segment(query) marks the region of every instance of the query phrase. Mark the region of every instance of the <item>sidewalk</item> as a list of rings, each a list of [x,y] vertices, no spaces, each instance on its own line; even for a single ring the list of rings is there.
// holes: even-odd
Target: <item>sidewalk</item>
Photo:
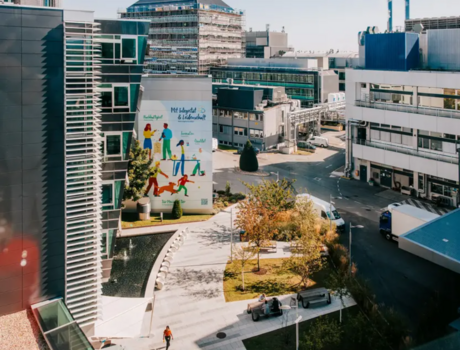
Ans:
[[[253,322],[250,315],[246,314],[246,306],[250,301],[226,303],[224,299],[223,286],[223,275],[230,252],[230,216],[226,213],[220,213],[211,220],[194,225],[189,225],[190,233],[181,249],[175,254],[167,281],[165,289],[156,293],[151,336],[148,340],[149,345],[148,349],[163,349],[162,333],[166,325],[170,326],[175,339],[172,343],[171,350],[178,349],[241,349],[245,349],[241,340],[280,328],[282,319],[276,317]],[[336,311],[341,307],[340,300],[333,299],[332,304],[309,309],[299,308],[299,314],[306,320],[328,313]],[[286,256],[285,247],[280,245],[276,254],[266,254],[263,258]],[[291,324],[295,318],[295,311],[291,311],[288,316]],[[215,335],[219,332],[226,332],[226,338],[220,339]],[[280,301],[289,303],[289,296],[280,296]],[[354,300],[346,299],[346,306],[354,305]],[[141,340],[147,343],[147,338]]]

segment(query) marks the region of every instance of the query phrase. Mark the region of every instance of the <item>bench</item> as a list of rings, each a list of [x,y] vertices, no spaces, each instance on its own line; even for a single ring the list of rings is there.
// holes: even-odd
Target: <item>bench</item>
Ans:
[[[283,314],[283,310],[281,309],[276,310],[272,310],[272,305],[275,298],[271,298],[273,299],[265,299],[267,300],[270,307],[270,314],[265,314],[264,309],[265,302],[264,301],[260,302],[258,301],[251,303],[248,304],[247,308],[247,312],[248,314],[252,314],[252,319],[255,323],[256,322],[260,319],[260,316],[280,316]],[[279,304],[279,306],[283,306],[282,305],[281,301],[278,300]]]
[[[297,300],[302,304],[303,308],[307,308],[311,305],[317,303],[325,302],[328,304],[332,303],[331,302],[331,297],[329,291],[325,288],[318,288],[314,289],[311,289],[304,291],[299,292],[297,295]]]
[[[276,253],[277,249],[277,242],[275,241],[267,241],[262,243],[259,249],[261,250],[259,251],[267,251],[267,252],[271,251]]]

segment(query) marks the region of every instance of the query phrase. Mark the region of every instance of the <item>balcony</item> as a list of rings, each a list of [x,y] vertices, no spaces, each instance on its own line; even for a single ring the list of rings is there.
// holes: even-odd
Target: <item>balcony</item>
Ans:
[[[444,109],[424,107],[419,107],[408,105],[380,102],[365,101],[361,100],[356,100],[355,105],[359,107],[371,108],[375,109],[405,113],[418,114],[429,116],[449,118],[460,119],[460,111]]]
[[[416,149],[400,145],[381,142],[357,139],[353,139],[352,155],[353,157],[398,168],[411,170],[413,171],[457,181],[458,177],[458,160],[457,155],[438,152],[434,152]]]

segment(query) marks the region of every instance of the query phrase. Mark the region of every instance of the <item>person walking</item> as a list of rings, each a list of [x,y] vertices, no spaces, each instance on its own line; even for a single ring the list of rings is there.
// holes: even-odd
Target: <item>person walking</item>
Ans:
[[[170,147],[170,143],[173,136],[172,131],[167,127],[170,126],[166,123],[164,123],[164,129],[162,133],[160,140],[159,138],[160,143],[163,139],[163,159],[161,160],[166,160],[168,155],[169,159],[171,159],[172,155],[171,149]]]
[[[163,337],[163,342],[167,341],[166,342],[166,350],[168,350],[170,346],[170,341],[174,339],[173,336],[172,331],[171,331],[169,326],[166,326],[166,329],[164,330]]]

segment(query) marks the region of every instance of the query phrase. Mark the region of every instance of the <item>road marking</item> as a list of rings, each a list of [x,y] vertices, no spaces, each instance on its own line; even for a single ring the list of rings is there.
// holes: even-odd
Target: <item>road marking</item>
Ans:
[[[330,168],[331,166],[332,168],[332,164],[331,164],[327,166],[326,169]]]
[[[317,177],[315,178],[314,179],[314,180],[319,182],[320,180],[321,182],[321,178]]]

